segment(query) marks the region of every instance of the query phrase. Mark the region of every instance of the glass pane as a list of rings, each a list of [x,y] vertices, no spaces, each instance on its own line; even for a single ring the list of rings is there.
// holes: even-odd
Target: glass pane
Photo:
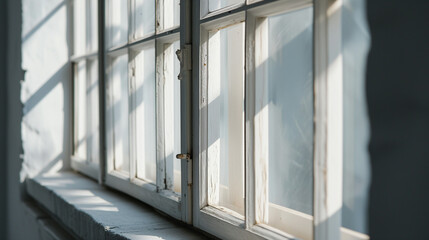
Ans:
[[[152,35],[155,31],[155,0],[134,0],[134,14],[133,12],[134,39],[138,39],[148,35]]]
[[[86,51],[86,0],[74,0],[73,5],[73,21],[74,49],[74,54],[77,55],[81,55],[85,53]]]
[[[99,163],[99,129],[99,99],[98,64],[98,60],[94,60],[92,61],[88,61],[88,78],[86,91],[87,99],[87,141],[88,157],[88,161],[95,163]]]
[[[86,93],[86,61],[81,61],[75,65],[75,110],[75,129],[76,127],[75,134],[76,134],[75,139],[75,151],[74,155],[80,159],[85,160],[87,159],[86,128],[86,100],[87,102]]]
[[[209,204],[228,208],[244,216],[244,93],[244,24],[242,23],[218,31],[210,33],[209,46],[209,53],[208,100],[208,170]]]
[[[165,140],[165,149],[167,176],[167,188],[179,193],[181,192],[181,161],[174,156],[180,153],[181,148],[180,133],[180,127],[181,123],[180,118],[180,82],[177,77],[180,71],[180,64],[176,56],[175,51],[180,48],[179,40],[171,44],[166,44],[164,52],[164,75],[165,79],[164,86],[164,108]]]
[[[136,83],[135,94],[136,133],[136,146],[137,168],[137,177],[155,183],[156,181],[156,124],[155,95],[156,91],[155,66],[155,48],[153,44],[138,53],[135,58],[135,79]]]
[[[180,25],[180,0],[164,0],[164,6],[163,4],[164,10],[163,8],[164,14],[163,24],[164,23],[163,29],[168,29],[172,28],[177,27]]]
[[[87,2],[89,9],[87,12],[89,16],[88,17],[89,22],[87,28],[87,34],[88,38],[87,40],[88,44],[87,51],[90,52],[97,51],[98,49],[98,1],[91,0],[87,0]]]
[[[257,81],[266,81],[265,88],[255,90],[266,96],[266,105],[260,109],[256,109],[257,113],[264,110],[267,117],[268,171],[268,199],[269,203],[268,210],[268,224],[288,232],[289,221],[294,222],[294,217],[305,220],[312,230],[313,198],[313,83],[313,11],[310,7],[267,18],[266,47],[267,59],[258,67],[257,71],[267,71],[263,74],[259,74]],[[300,212],[299,215],[290,209]]]
[[[113,140],[114,148],[114,170],[129,172],[129,149],[128,126],[128,117],[129,113],[128,104],[128,55],[124,55],[113,59],[111,67],[111,86],[112,96],[111,96],[113,108],[113,126],[114,142]]]
[[[225,7],[244,2],[244,0],[208,0],[209,2],[209,12],[212,12]]]
[[[356,4],[349,0],[345,1],[343,11],[347,12],[342,16],[343,66],[343,149],[343,197],[342,220],[342,226],[351,230],[361,233],[368,234],[368,218],[367,214],[368,210],[369,190],[371,174],[368,144],[370,137],[369,123],[366,100],[365,82],[366,76],[366,58],[370,40],[366,20],[366,8],[364,2]],[[362,236],[362,240],[370,238]]]
[[[108,47],[113,47],[121,45],[127,43],[128,39],[128,15],[127,0],[110,0],[108,5],[109,11],[107,15],[108,33],[109,40],[108,43]]]

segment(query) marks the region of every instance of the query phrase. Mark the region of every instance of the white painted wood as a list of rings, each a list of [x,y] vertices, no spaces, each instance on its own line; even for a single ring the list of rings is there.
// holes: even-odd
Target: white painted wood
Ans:
[[[198,227],[222,239],[265,239],[264,237],[257,234],[249,231],[245,229],[245,225],[244,220],[233,216],[233,212],[228,213],[224,210],[220,210],[214,207],[206,207],[200,211],[199,218]]]
[[[199,180],[195,183],[199,190],[199,203],[194,205],[194,210],[199,216],[200,209],[208,205],[208,186],[207,181],[208,177],[207,172],[207,157],[208,139],[206,133],[208,126],[208,82],[207,80],[208,76],[208,44],[209,34],[207,29],[201,29],[201,38],[200,61],[201,65],[200,78],[200,87],[199,112],[200,110],[199,119],[199,131],[200,135],[199,148],[199,157],[200,161],[198,162],[199,168],[198,167],[199,176]],[[197,224],[199,222],[194,222]]]
[[[156,111],[157,127],[156,125],[157,133],[157,171],[156,180],[157,186],[160,190],[165,189],[166,185],[166,177],[165,154],[165,127],[164,106],[165,108],[164,99],[164,90],[165,80],[163,76],[164,64],[163,57],[162,57],[164,49],[162,45],[157,44],[155,53],[156,59]]]
[[[314,172],[315,182],[314,219],[316,240],[322,239],[331,240],[340,239],[342,196],[342,68],[341,45],[341,11],[342,1],[338,0],[332,1],[324,0],[315,2],[315,40],[315,146],[315,167]]]
[[[269,210],[268,225],[287,233],[291,233],[294,237],[305,240],[309,240],[313,239],[313,216],[288,208],[278,205],[269,202],[268,212]]]
[[[255,223],[268,223],[269,208],[268,199],[268,179],[269,175],[268,166],[269,162],[268,149],[268,135],[269,131],[268,126],[268,104],[269,106],[267,92],[262,89],[267,89],[268,84],[266,64],[264,64],[268,58],[268,45],[266,44],[268,41],[268,20],[261,18],[256,21],[255,28],[255,91],[254,110],[255,108],[254,125],[255,129],[254,132],[254,147],[255,183],[255,210]]]
[[[129,90],[129,127],[130,131],[129,132],[129,136],[130,141],[129,143],[130,155],[129,153],[130,160],[129,158],[130,163],[129,168],[129,176],[131,180],[137,177],[137,149],[141,146],[137,146],[137,126],[136,111],[134,110],[137,106],[136,101],[137,103],[136,90],[137,86],[135,73],[136,69],[135,65],[136,65],[134,58],[135,58],[134,54],[130,52],[129,54],[128,65]]]
[[[207,157],[207,165],[208,203],[210,205],[219,205],[220,185],[220,169],[221,147],[221,141],[219,129],[221,120],[220,118],[221,114],[219,105],[215,105],[216,99],[219,103],[219,98],[221,97],[220,68],[220,31],[210,33],[209,40],[209,44],[208,80],[208,121],[207,136],[208,140]]]
[[[99,165],[94,163],[87,163],[82,159],[80,159],[74,156],[71,156],[71,165],[72,169],[77,171],[87,176],[96,180],[98,179],[100,173],[99,169]]]
[[[132,196],[160,210],[168,215],[180,220],[181,220],[181,206],[180,199],[179,195],[175,194],[171,191],[161,190],[158,187],[151,183],[149,183],[139,179],[135,179],[131,182],[127,175],[120,172],[115,171],[106,175],[106,184],[113,188]]]
[[[249,229],[256,224],[256,199],[255,166],[254,162],[255,156],[254,148],[255,144],[254,137],[254,133],[255,95],[255,30],[256,20],[254,15],[248,12],[246,15],[246,37],[245,62],[246,66],[245,85],[245,101],[246,105],[245,112],[245,177],[246,175],[245,184],[245,194],[246,204],[245,215],[246,229]]]
[[[368,235],[357,232],[343,227],[341,227],[341,240],[369,240],[370,238]]]

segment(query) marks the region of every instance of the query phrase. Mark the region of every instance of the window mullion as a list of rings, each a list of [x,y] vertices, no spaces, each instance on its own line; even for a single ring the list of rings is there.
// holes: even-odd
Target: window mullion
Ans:
[[[316,240],[340,239],[342,196],[342,92],[341,26],[341,14],[342,0],[330,1],[325,0],[321,1],[315,1],[314,5],[315,9],[314,16],[314,41],[315,51],[314,58],[315,80],[315,135],[314,139],[315,143],[314,182],[314,227],[315,231],[314,235]]]

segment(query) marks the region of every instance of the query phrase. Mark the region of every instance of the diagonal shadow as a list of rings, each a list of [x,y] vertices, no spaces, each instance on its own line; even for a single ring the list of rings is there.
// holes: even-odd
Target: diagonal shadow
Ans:
[[[50,12],[38,23],[27,33],[22,37],[22,43],[26,42],[26,40],[27,40],[43,26],[48,20],[52,17],[65,5],[65,1],[63,1],[59,4]]]
[[[24,103],[24,107],[23,109],[24,115],[27,115],[43,98],[47,96],[50,91],[57,86],[60,82],[64,80],[62,77],[64,76],[64,71],[66,71],[69,66],[69,64],[65,64],[47,81]]]

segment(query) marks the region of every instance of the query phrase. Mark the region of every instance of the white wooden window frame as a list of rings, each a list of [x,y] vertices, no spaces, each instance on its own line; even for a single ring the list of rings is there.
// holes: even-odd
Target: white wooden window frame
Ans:
[[[133,9],[132,1],[127,1],[128,7],[128,43],[105,50],[107,62],[106,73],[106,109],[110,108],[109,96],[111,89],[109,85],[109,75],[108,71],[110,64],[108,60],[128,53],[128,89],[132,87],[132,74],[134,65],[133,56],[143,48],[151,44],[155,47],[155,60],[154,58],[156,77],[156,97],[157,153],[157,164],[156,183],[151,183],[136,177],[136,160],[134,152],[137,146],[133,145],[131,139],[135,139],[135,117],[131,114],[129,120],[130,157],[129,162],[130,164],[129,175],[114,169],[114,158],[112,152],[114,147],[113,142],[113,136],[106,133],[106,169],[105,184],[120,191],[124,192],[148,204],[177,219],[184,221],[189,222],[191,212],[186,209],[189,204],[187,196],[191,190],[187,188],[187,165],[181,164],[181,185],[182,190],[179,195],[171,190],[165,189],[165,158],[163,150],[164,138],[162,124],[163,113],[161,108],[164,95],[162,89],[158,87],[163,78],[163,44],[179,40],[180,32],[183,31],[183,26],[167,29],[162,29],[156,26],[156,32],[137,39],[132,36],[132,24],[134,24],[131,16]],[[156,1],[155,15],[156,19],[155,23],[160,20],[160,7],[163,6],[161,1]],[[113,123],[111,117],[106,115],[106,129],[111,128]],[[106,19],[109,19],[110,6],[106,2]],[[129,101],[129,107],[132,108],[132,98]],[[107,29],[105,36],[110,36]],[[176,158],[175,161],[181,161]]]
[[[192,23],[197,25],[200,30],[199,39],[189,34],[190,25],[183,13],[190,11],[186,0],[181,0],[181,24],[178,28],[161,29],[163,0],[157,0],[155,10],[155,32],[137,39],[131,35],[132,25],[131,13],[134,1],[128,0],[128,43],[104,50],[104,55],[107,59],[128,53],[129,73],[132,66],[133,54],[148,44],[155,44],[157,69],[163,61],[159,54],[163,43],[178,39],[179,31],[182,50],[185,43],[191,37],[200,51],[198,58],[194,58],[200,68],[196,70],[200,78],[198,99],[193,99],[193,103],[198,105],[199,112],[193,114],[198,114],[198,134],[193,139],[197,141],[196,162],[189,159],[181,163],[182,174],[181,178],[182,190],[181,197],[169,190],[161,190],[155,185],[132,176],[136,176],[135,158],[130,157],[130,176],[126,175],[113,169],[112,146],[111,137],[106,136],[106,159],[100,158],[100,164],[89,165],[72,155],[71,164],[74,169],[96,179],[105,173],[105,184],[137,198],[177,219],[184,221],[222,238],[234,238],[238,236],[248,239],[290,239],[296,230],[304,233],[304,238],[321,239],[364,240],[369,236],[341,227],[342,187],[342,69],[341,46],[341,12],[342,0],[323,0],[319,1],[301,0],[249,0],[210,12],[208,10],[208,0],[204,0],[192,3],[198,7],[198,12],[194,8]],[[283,223],[291,225],[291,232],[286,233],[261,223],[263,216],[256,208],[258,200],[255,196],[265,197],[260,191],[255,181],[254,130],[254,114],[252,102],[255,98],[254,85],[254,67],[256,63],[254,45],[256,37],[263,28],[255,30],[255,25],[261,18],[298,8],[307,6],[313,4],[314,12],[314,123],[315,127],[314,140],[314,220],[304,218],[297,212],[289,212],[277,211],[291,220]],[[245,22],[246,33],[245,48],[245,89],[246,101],[245,124],[245,165],[246,177],[245,220],[232,213],[207,205],[207,178],[206,152],[207,110],[204,98],[207,94],[207,43],[209,31],[222,28],[240,22]],[[71,61],[75,63],[97,59],[98,52],[72,56]],[[132,118],[130,123],[129,138],[133,137],[134,132]],[[109,107],[108,95],[109,87],[106,83],[106,107]],[[106,115],[106,128],[111,127],[111,119]],[[106,3],[105,15],[108,20],[109,7]],[[108,30],[101,40],[107,43]],[[193,206],[191,201],[192,195],[191,190],[195,193]],[[107,64],[105,80],[107,80],[109,64]],[[196,174],[192,185],[192,169]],[[182,117],[182,131],[185,124],[183,120],[190,120]],[[161,76],[157,72],[156,77],[158,82]],[[162,184],[159,180],[157,175],[157,185]],[[181,101],[186,97],[181,94]],[[186,37],[183,33],[190,35]]]
[[[367,236],[341,227],[342,187],[342,67],[341,44],[341,12],[342,0],[327,1],[296,0],[280,1],[249,0],[245,4],[237,4],[212,12],[208,12],[208,0],[200,2],[200,21],[193,20],[200,25],[200,53],[198,65],[200,69],[199,116],[199,158],[194,167],[198,174],[198,181],[194,187],[194,192],[199,192],[198,203],[194,205],[194,225],[202,229],[222,238],[233,238],[239,236],[250,239],[265,238],[282,239],[293,238],[292,235],[306,239],[354,239],[367,239]],[[296,211],[276,208],[276,213],[282,215],[284,221],[279,224],[287,224],[290,230],[286,233],[275,229],[262,223],[266,220],[261,208],[256,208],[257,204],[265,206],[266,211],[270,207],[267,202],[267,197],[263,190],[265,183],[255,181],[255,170],[261,171],[267,163],[257,163],[254,150],[255,140],[254,104],[255,92],[255,64],[259,63],[255,56],[255,38],[260,37],[266,29],[260,26],[255,30],[255,26],[265,17],[313,5],[314,12],[314,46],[313,62],[314,66],[314,128],[314,216],[309,217]],[[208,206],[207,179],[207,126],[208,86],[207,82],[208,72],[208,45],[209,31],[232,25],[243,21],[246,25],[246,78],[245,82],[246,94],[246,132],[245,136],[246,176],[246,207],[244,220],[227,211],[223,211],[212,206]]]
[[[70,158],[70,162],[71,168],[87,176],[96,180],[99,180],[101,176],[100,169],[100,163],[96,163],[91,162],[87,159],[82,159],[76,155],[76,149],[78,145],[78,140],[76,136],[78,135],[78,113],[78,98],[76,88],[78,83],[75,80],[76,68],[79,62],[86,61],[86,64],[91,61],[95,61],[98,60],[98,46],[95,51],[86,49],[83,53],[74,54],[71,58],[72,68],[72,94],[73,98],[72,103],[73,103],[72,112],[73,119],[72,120],[72,155]],[[90,11],[92,5],[86,2],[85,11],[85,24],[86,26],[90,25],[89,21],[90,15],[89,11]],[[74,1],[71,1],[71,12],[71,22],[74,23],[74,11],[78,10],[75,6]],[[94,36],[93,33],[90,34],[87,32],[91,29],[85,28],[85,42],[87,42],[88,35]],[[71,39],[71,46],[74,46],[74,41],[74,36]],[[75,27],[72,26],[72,30],[74,34]],[[88,78],[88,74],[85,72],[86,78]],[[100,162],[102,161],[101,156],[99,159]],[[96,31],[95,34],[99,34]],[[98,9],[95,11],[98,12]],[[97,80],[100,81],[100,78]],[[74,53],[74,47],[73,48]]]

